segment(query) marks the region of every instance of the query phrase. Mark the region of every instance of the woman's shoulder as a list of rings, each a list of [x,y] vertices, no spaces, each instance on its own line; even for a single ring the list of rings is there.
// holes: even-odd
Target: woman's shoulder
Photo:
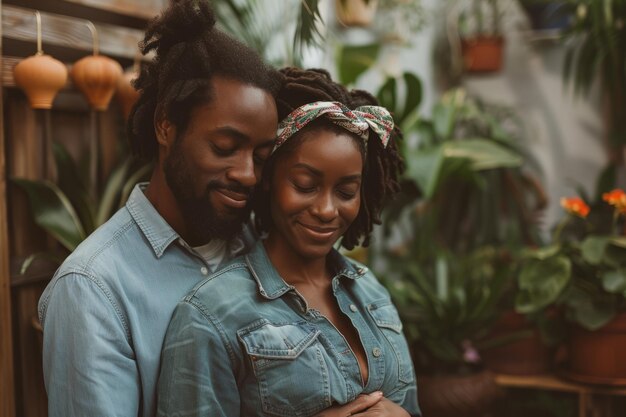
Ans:
[[[188,293],[186,299],[195,299],[201,301],[205,304],[210,305],[215,304],[216,301],[223,301],[231,298],[233,294],[238,294],[238,296],[242,296],[248,292],[252,295],[255,289],[255,285],[243,256],[233,259],[199,283]],[[224,295],[229,295],[225,299]]]

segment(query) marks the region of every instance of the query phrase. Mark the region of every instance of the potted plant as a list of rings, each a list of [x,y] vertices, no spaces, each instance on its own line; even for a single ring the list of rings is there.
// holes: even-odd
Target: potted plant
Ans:
[[[518,312],[532,312],[554,304],[563,310],[565,319],[572,324],[569,343],[569,366],[565,375],[584,382],[607,384],[626,384],[626,360],[623,354],[626,349],[626,237],[624,233],[626,210],[626,193],[618,188],[604,193],[592,203],[588,198],[575,197],[563,198],[560,202],[567,213],[554,230],[552,245],[529,252],[519,277],[520,292],[516,301]]]
[[[487,73],[499,71],[502,67],[504,43],[504,38],[501,31],[501,13],[498,0],[472,0],[471,8],[463,11],[460,16],[461,40],[461,48],[464,66],[465,70],[469,72]]]
[[[390,203],[384,217],[380,236],[371,247],[371,265],[382,276],[397,304],[405,326],[405,333],[412,347],[420,385],[420,401],[426,415],[475,415],[490,404],[495,392],[492,376],[484,371],[484,364],[480,359],[480,348],[495,343],[488,329],[505,309],[511,309],[516,255],[520,249],[538,239],[533,220],[543,203],[542,193],[523,167],[526,157],[506,120],[510,113],[470,98],[463,90],[454,90],[445,94],[433,111],[432,119],[418,118],[415,114],[391,107],[400,117],[406,138],[402,149],[407,165],[401,196]],[[460,391],[483,386],[485,397],[476,393],[462,397],[472,400],[464,405],[455,404],[445,411],[440,410],[438,393],[457,390],[457,382]],[[382,102],[395,97],[390,86],[382,91]],[[445,383],[444,391],[435,387]]]

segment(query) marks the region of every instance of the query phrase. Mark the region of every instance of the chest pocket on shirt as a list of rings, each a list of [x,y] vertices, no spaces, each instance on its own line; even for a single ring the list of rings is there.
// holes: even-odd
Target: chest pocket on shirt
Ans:
[[[322,346],[318,339],[320,331],[306,322],[289,324],[273,324],[264,318],[236,332],[251,362],[256,377],[258,381],[263,410],[267,413],[278,416],[311,416],[331,405],[330,394],[329,372],[324,357]]]
[[[409,383],[413,381],[413,371],[411,359],[407,343],[402,331],[402,324],[396,308],[387,298],[367,305],[367,310],[376,324],[382,331],[382,332],[391,345],[396,357],[398,366],[398,377],[401,382]]]

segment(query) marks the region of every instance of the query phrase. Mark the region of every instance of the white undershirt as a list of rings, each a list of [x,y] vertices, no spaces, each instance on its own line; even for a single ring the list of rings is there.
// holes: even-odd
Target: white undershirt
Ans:
[[[217,239],[213,239],[208,243],[198,247],[193,248],[198,254],[202,256],[207,263],[211,272],[215,272],[216,268],[220,265],[225,256],[227,248],[226,240]]]

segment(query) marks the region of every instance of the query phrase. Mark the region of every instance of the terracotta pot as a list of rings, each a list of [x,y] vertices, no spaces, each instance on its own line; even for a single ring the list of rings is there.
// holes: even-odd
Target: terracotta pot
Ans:
[[[32,108],[37,109],[50,109],[54,99],[59,90],[66,84],[67,78],[67,69],[64,64],[48,55],[41,54],[32,56],[25,59],[16,64],[13,70],[13,74],[15,82],[25,93]]]
[[[422,376],[418,378],[418,386],[419,404],[424,416],[441,417],[481,417],[489,411],[500,394],[500,390],[492,374],[486,370],[474,374],[466,375]]]
[[[139,92],[133,87],[131,83],[138,75],[137,71],[135,69],[131,69],[124,72],[124,74],[119,78],[116,93],[116,97],[122,111],[124,118],[127,119],[133,106],[139,98]]]
[[[83,58],[76,62],[73,67],[70,74],[74,82],[79,89],[86,97],[89,103],[94,109],[103,111],[107,109],[110,101],[117,87],[118,81],[122,74],[122,69],[118,62],[110,58],[99,55],[91,55]]]
[[[526,320],[524,316],[513,311],[509,311],[503,314],[501,318],[494,326],[488,339],[496,339],[505,338],[519,332],[530,332],[530,335],[522,338],[516,338],[509,342],[481,351],[481,356],[488,369],[496,373],[516,375],[528,375],[546,373],[550,367],[550,349],[543,343],[538,329]]]
[[[462,51],[464,66],[465,70],[469,72],[493,72],[498,71],[502,68],[502,64],[504,43],[504,38],[500,36],[478,36],[478,37],[462,39]]]
[[[621,313],[605,326],[595,331],[589,331],[578,327],[572,331],[569,348],[569,369],[565,374],[573,379],[588,383],[619,385],[626,385],[626,313]]]
[[[367,26],[371,24],[376,13],[378,0],[369,0],[369,4],[363,0],[335,0],[337,19],[343,24],[347,26]]]

